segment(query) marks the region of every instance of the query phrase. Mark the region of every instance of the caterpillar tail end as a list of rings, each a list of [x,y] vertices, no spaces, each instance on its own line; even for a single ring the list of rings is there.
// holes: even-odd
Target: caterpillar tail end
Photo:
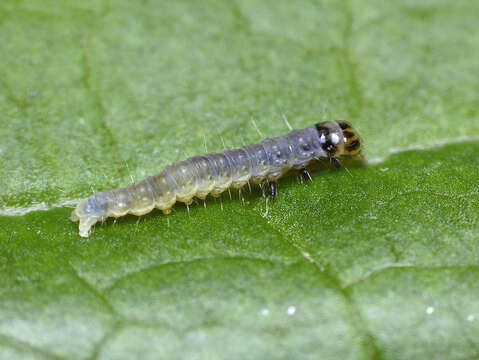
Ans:
[[[71,215],[70,219],[75,222],[79,222],[79,234],[81,237],[85,237],[85,238],[89,236],[91,232],[91,229],[93,226],[98,220],[99,219],[95,219],[87,217],[80,218],[76,213],[75,210]]]
[[[78,215],[77,210],[76,208],[72,213],[70,217],[70,220],[74,222],[79,222],[79,234],[81,237],[85,237],[85,238],[89,236],[91,232],[91,229],[95,223],[99,221],[99,219],[86,216],[82,217]]]
[[[98,208],[98,202],[93,195],[91,198],[82,200],[80,202],[72,213],[69,219],[75,222],[79,222],[79,235],[82,237],[88,237],[94,224],[101,220],[103,217]]]

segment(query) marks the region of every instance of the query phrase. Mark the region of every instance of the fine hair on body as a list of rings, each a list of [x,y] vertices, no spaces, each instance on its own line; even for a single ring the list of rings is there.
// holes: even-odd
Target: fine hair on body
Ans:
[[[172,164],[158,174],[124,188],[97,193],[86,199],[81,200],[73,211],[71,219],[79,222],[79,234],[83,237],[88,237],[94,224],[110,217],[116,218],[129,214],[140,216],[149,213],[156,207],[168,215],[177,200],[188,205],[192,203],[194,197],[205,199],[208,194],[217,197],[230,188],[240,189],[247,184],[258,184],[269,183],[270,199],[274,200],[277,193],[276,181],[290,171],[294,169],[309,177],[306,167],[314,162],[327,159],[339,166],[338,158],[345,156],[357,156],[361,150],[361,140],[350,124],[344,121],[329,121],[299,130],[294,130],[283,136],[264,140],[259,143],[219,153],[215,153],[192,157]]]

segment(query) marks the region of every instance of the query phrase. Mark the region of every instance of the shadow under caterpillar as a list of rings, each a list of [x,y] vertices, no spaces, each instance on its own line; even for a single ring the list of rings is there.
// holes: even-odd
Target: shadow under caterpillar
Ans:
[[[329,121],[299,130],[294,130],[283,136],[265,140],[259,143],[223,152],[197,156],[172,164],[160,173],[121,189],[97,193],[86,199],[81,200],[71,215],[71,221],[79,221],[79,234],[83,237],[88,237],[94,224],[110,217],[119,217],[129,214],[141,216],[157,208],[168,214],[177,201],[183,202],[188,205],[192,203],[194,197],[205,199],[208,194],[218,197],[229,188],[240,189],[248,183],[257,184],[268,183],[271,201],[277,196],[276,181],[291,170],[296,169],[310,179],[306,167],[317,161],[328,159],[336,165],[340,164],[338,158],[345,156],[353,157],[359,155],[361,150],[361,139],[349,123],[342,121]]]

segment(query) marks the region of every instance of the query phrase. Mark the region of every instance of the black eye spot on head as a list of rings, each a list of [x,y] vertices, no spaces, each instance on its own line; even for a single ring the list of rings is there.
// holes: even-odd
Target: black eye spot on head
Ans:
[[[331,155],[333,155],[336,151],[336,146],[329,140],[328,140],[323,144],[321,146],[323,150]]]
[[[336,153],[337,149],[337,145],[339,141],[339,138],[335,131],[331,132],[331,130],[327,123],[320,123],[315,125],[316,129],[318,132],[319,141],[322,149],[330,156],[332,156]]]

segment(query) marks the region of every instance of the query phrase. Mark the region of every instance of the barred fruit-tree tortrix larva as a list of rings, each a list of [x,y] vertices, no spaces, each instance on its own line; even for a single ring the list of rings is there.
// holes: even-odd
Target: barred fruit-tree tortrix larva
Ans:
[[[356,132],[348,123],[343,121],[337,122],[332,121],[319,123],[301,130],[293,130],[289,134],[238,149],[229,150],[222,153],[216,153],[193,157],[173,164],[160,173],[145,180],[120,189],[97,193],[86,199],[81,200],[70,217],[74,221],[79,221],[79,236],[88,237],[94,224],[109,217],[120,217],[129,213],[139,216],[151,212],[155,207],[168,214],[175,203],[180,201],[190,205],[194,197],[204,199],[209,194],[216,197],[229,188],[240,189],[248,183],[259,184],[266,182],[269,184],[271,200],[276,196],[276,181],[293,168],[309,176],[305,168],[316,160],[327,159],[339,164],[337,159],[342,156],[353,156],[359,154],[361,148],[360,139]]]

